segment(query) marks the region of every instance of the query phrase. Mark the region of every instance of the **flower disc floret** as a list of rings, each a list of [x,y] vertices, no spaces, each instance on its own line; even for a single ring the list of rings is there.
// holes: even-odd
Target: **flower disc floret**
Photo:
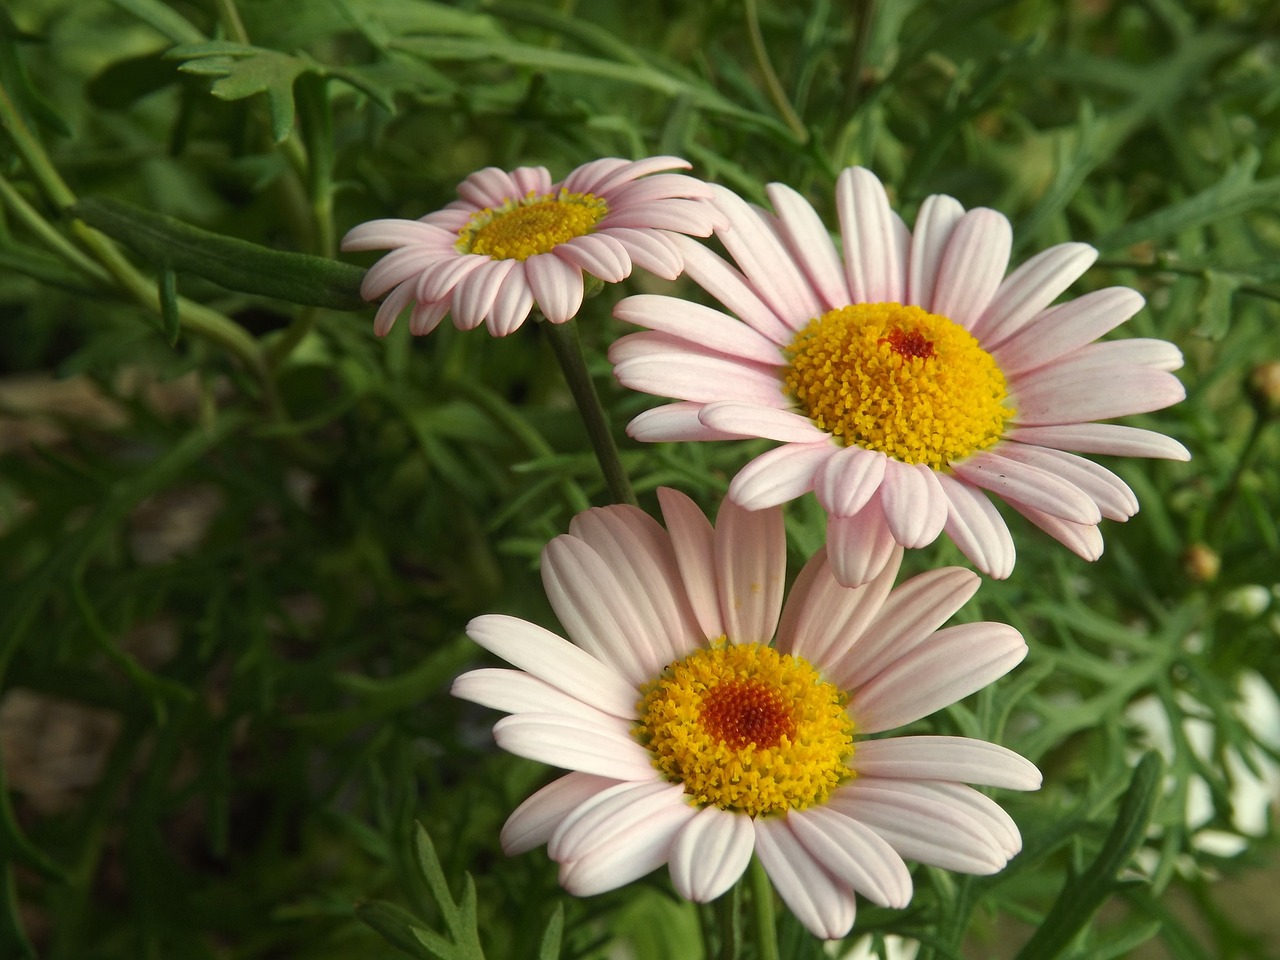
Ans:
[[[845,695],[822,677],[808,661],[761,644],[726,644],[723,640],[669,665],[660,677],[642,688],[635,736],[654,754],[654,764],[669,781],[682,783],[692,803],[757,816],[805,809],[825,802],[833,789],[851,776],[847,765],[853,754],[853,724],[845,710]]]
[[[485,208],[475,213],[459,231],[456,248],[459,252],[489,256],[493,259],[523,261],[536,254],[548,253],[562,243],[589,234],[608,212],[608,205],[604,200],[589,193],[571,193],[562,189],[558,194],[529,194],[518,200],[511,200],[496,208]]]
[[[997,443],[1014,411],[1008,404],[1007,382],[998,365],[971,334],[948,318],[900,303],[860,303],[832,310],[815,319],[798,332],[787,349],[786,389],[816,425],[847,445],[854,444],[881,452],[906,464],[926,464],[936,470]]]

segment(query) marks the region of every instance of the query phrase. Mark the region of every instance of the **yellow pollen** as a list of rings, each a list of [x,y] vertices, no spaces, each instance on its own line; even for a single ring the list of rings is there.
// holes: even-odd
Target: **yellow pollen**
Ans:
[[[835,309],[813,320],[795,336],[787,351],[786,390],[813,422],[845,444],[876,450],[907,464],[924,463],[937,470],[995,443],[1015,411],[1008,403],[1007,383],[996,362],[967,331],[946,317],[897,303],[864,303]]]
[[[522,261],[533,255],[551,251],[555,246],[590,232],[608,212],[608,205],[604,200],[591,194],[571,193],[562,190],[557,194],[528,194],[525,198],[509,200],[497,208],[486,208],[475,213],[460,231],[455,247],[459,252],[486,255],[494,259],[512,259]]]
[[[669,665],[660,676],[642,688],[635,737],[653,753],[655,766],[671,781],[683,784],[692,804],[713,805],[755,817],[822,804],[837,785],[853,776],[847,765],[854,752],[853,723],[845,710],[846,696],[804,659],[782,654],[763,644],[727,644],[722,637],[709,648],[699,650]]]

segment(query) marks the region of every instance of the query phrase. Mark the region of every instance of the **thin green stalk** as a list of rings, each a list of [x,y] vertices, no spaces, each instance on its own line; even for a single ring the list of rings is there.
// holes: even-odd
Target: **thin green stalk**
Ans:
[[[40,214],[4,176],[0,174],[0,200],[28,230],[52,252],[56,254],[73,267],[99,283],[109,286],[111,279],[108,273],[71,243]]]
[[[744,7],[747,26],[753,54],[765,84],[767,94],[780,115],[799,143],[804,144],[809,140],[809,134],[786,94],[770,60],[759,21],[759,15],[756,0],[745,0]]]
[[[844,115],[846,119],[852,116],[857,107],[857,101],[864,85],[863,75],[876,9],[876,0],[855,0],[854,27],[854,44],[851,56],[846,68],[846,85]]]
[[[739,960],[742,949],[742,932],[739,918],[743,884],[740,880],[734,884],[733,888],[716,902],[716,910],[719,923],[719,949],[718,960]],[[712,958],[711,944],[707,942],[705,952],[708,960]]]
[[[604,410],[588,370],[577,328],[572,320],[563,324],[545,323],[540,326],[546,333],[584,422],[587,432],[614,502],[637,505],[638,501],[622,463],[610,428],[607,414]]]
[[[753,855],[749,869],[756,934],[758,960],[779,960],[774,909],[774,897],[772,885],[758,857]]]

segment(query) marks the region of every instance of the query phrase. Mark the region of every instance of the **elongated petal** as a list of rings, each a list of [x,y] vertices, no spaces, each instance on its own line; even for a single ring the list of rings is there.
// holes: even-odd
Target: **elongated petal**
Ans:
[[[958,567],[946,567],[919,574],[894,589],[876,610],[874,619],[865,627],[861,641],[846,651],[845,656],[829,667],[829,673],[835,683],[843,689],[862,687],[890,664],[911,652],[928,640],[935,631],[961,608],[977,591],[980,580],[974,572]]]
[[[607,234],[592,234],[572,239],[556,247],[556,255],[605,282],[616,283],[630,275],[632,268],[631,259],[622,243]]]
[[[422,303],[415,304],[410,315],[409,328],[412,336],[423,336],[433,331],[448,313],[450,304],[447,300],[430,304]],[[379,321],[375,319],[375,333],[379,332]]]
[[[658,522],[635,506],[617,505],[609,508],[596,508],[579,513],[570,523],[570,534],[586,542],[623,584],[644,628],[652,632],[649,639],[660,658],[654,670],[669,661],[683,656],[702,640],[703,636],[687,599],[671,538]]]
[[[451,688],[453,696],[512,714],[523,713],[557,714],[568,717],[578,717],[593,724],[627,733],[634,721],[610,715],[559,690],[547,683],[522,671],[492,668],[468,671],[455,679]]]
[[[533,306],[534,300],[522,263],[509,272],[498,291],[493,304],[485,319],[487,328],[494,337],[505,337],[524,324]]]
[[[782,512],[778,508],[755,511],[746,510],[726,498],[718,512],[715,530],[715,566],[721,606],[721,616],[729,641],[735,643],[768,643],[774,636],[781,608],[785,579],[786,549]]]
[[[841,261],[828,231],[811,205],[795,190],[781,183],[768,184],[767,193],[778,217],[779,227],[792,254],[801,267],[826,309],[835,309],[848,305],[852,300]]]
[[[908,275],[907,303],[919,306],[930,312],[938,312],[934,307],[935,286],[941,261],[956,225],[964,215],[964,209],[958,201],[946,195],[930,195],[922,204],[918,213],[911,241]]]
[[[792,832],[808,852],[821,866],[841,883],[881,906],[903,908],[909,904],[913,889],[910,873],[902,859],[887,842],[872,830],[854,819],[830,807],[817,807],[789,814],[787,820]]]
[[[650,753],[626,733],[603,726],[590,725],[581,718],[570,718],[549,714],[519,714],[501,718],[493,728],[495,740],[501,748],[518,756],[563,768],[624,781],[652,780],[660,776],[652,766]]]
[[[880,502],[891,534],[897,542],[909,549],[923,547],[933,542],[942,531],[947,518],[947,500],[937,479],[936,472],[926,464],[909,465],[885,457],[885,477],[880,487]]]
[[[1066,424],[1124,416],[1158,410],[1185,399],[1185,389],[1178,379],[1166,371],[1139,366],[1097,366],[1086,363],[1082,368],[1056,363],[1037,370],[1018,380],[1015,388],[1017,411],[1015,422],[1017,426],[1038,426]]]
[[[667,233],[659,230],[617,227],[600,231],[599,235],[611,237],[621,243],[634,265],[665,279],[674,280],[678,278],[683,268],[683,259]]]
[[[899,245],[893,215],[883,185],[871,172],[862,168],[848,168],[837,179],[836,196],[841,232],[845,242],[844,263],[850,292],[854,303],[900,302],[905,298],[906,268],[899,255]]]
[[[706,351],[668,334],[652,332],[632,334],[615,341],[609,350],[609,360],[614,363],[614,374],[622,385],[642,392],[700,403],[733,400],[781,408],[788,403],[780,388],[776,370],[761,364],[739,360],[711,351]]]
[[[840,789],[831,799],[829,806],[863,823],[883,838],[904,858],[958,872],[983,875],[997,873],[1008,860],[1001,844],[980,822],[961,808],[935,797],[922,797],[900,792],[884,782],[868,777],[858,779]]]
[[[728,433],[806,445],[830,443],[829,435],[812,424],[808,418],[794,412],[773,407],[732,401],[719,401],[705,404],[699,414],[699,419],[709,427]]]
[[[642,585],[631,579],[623,580],[619,571],[589,545],[576,537],[564,535],[553,539],[543,551],[542,577],[547,596],[567,634],[580,647],[613,667],[626,679],[637,687],[657,674],[671,657],[672,647],[663,633],[663,622],[650,601],[642,595]]]
[[[859,742],[853,765],[858,775],[894,779],[946,780],[1018,790],[1034,790],[1040,787],[1043,778],[1035,765],[1018,754],[999,745],[971,738],[944,736],[911,736]]]
[[[421,302],[437,302],[450,296],[454,288],[461,279],[473,271],[493,264],[493,260],[485,256],[473,255],[462,255],[438,261],[422,269],[418,277],[415,296]],[[395,255],[391,253],[384,261]]]
[[[858,513],[850,517],[829,516],[828,521],[828,555],[837,581],[846,586],[855,587],[874,579],[891,560],[899,546],[890,532],[877,498],[869,503]]]
[[[517,618],[501,615],[484,615],[469,622],[466,629],[468,636],[481,646],[515,666],[543,680],[573,697],[618,717],[633,718],[637,691],[613,669],[562,638],[540,627]]]
[[[346,252],[397,248],[433,241],[438,243],[449,235],[436,226],[413,220],[395,219],[380,219],[360,224],[348,231],[341,241],[341,249]]]
[[[670,537],[674,555],[686,595],[705,638],[718,638],[727,632],[720,611],[719,591],[715,574],[715,535],[712,526],[700,508],[688,496],[669,488],[658,488],[658,498]]]
[[[801,656],[818,666],[829,678],[844,655],[856,657],[860,642],[868,626],[879,613],[896,579],[903,551],[899,546],[879,574],[869,582],[856,588],[845,587],[836,581],[825,551],[816,554],[804,568],[792,588],[779,625],[777,646],[781,651]]]
[[[750,817],[722,810],[714,806],[707,806],[700,810],[681,830],[672,846],[669,867],[673,884],[680,895],[694,902],[709,902],[726,893],[742,875],[749,863],[755,844],[754,822]]]
[[[703,349],[759,363],[776,365],[784,362],[781,348],[740,321],[714,309],[679,298],[655,295],[635,295],[620,301],[614,309],[614,316],[621,320],[695,342]]]
[[[374,331],[377,336],[381,337],[387,335],[400,315],[408,304],[413,299],[414,289],[413,284],[408,280],[395,287],[380,305],[375,317]]]
[[[979,570],[996,579],[1005,579],[1012,573],[1016,557],[1015,547],[1007,525],[987,496],[978,489],[945,474],[939,474],[938,479],[948,500],[948,515],[944,530],[964,555],[970,559]]]
[[[517,264],[515,260],[495,260],[484,268],[473,271],[461,279],[455,287],[452,295],[451,309],[455,325],[460,329],[473,329],[482,324],[492,308],[502,285]]]
[[[1139,502],[1130,487],[1119,477],[1104,467],[1078,456],[1060,451],[1015,442],[1001,445],[1001,454],[1007,458],[1030,464],[1059,476],[1081,489],[1098,504],[1103,517],[1123,522],[1138,512]]]
[[[657,407],[637,415],[626,427],[627,434],[640,442],[726,440],[742,438],[705,426],[697,417],[704,404],[682,401]]]
[[[730,484],[729,497],[749,510],[758,510],[779,505],[813,490],[815,476],[823,464],[838,450],[828,440],[816,443],[802,444],[790,443],[759,455],[741,469]]]
[[[471,174],[457,186],[457,193],[461,199],[479,209],[501,206],[505,200],[521,198],[523,193],[509,174],[499,168],[491,166]],[[550,188],[550,176],[543,170],[546,175],[546,187]]]
[[[1012,498],[1005,500],[1009,505],[1043,531],[1066,546],[1073,552],[1087,561],[1095,561],[1102,555],[1104,548],[1102,536],[1096,524],[1083,524],[1057,517]]]
[[[1080,243],[1065,243],[1050,248],[1032,257],[1009,275],[1000,285],[990,303],[973,325],[971,331],[988,349],[1015,334],[1047,307],[1091,266],[1097,257],[1097,251],[1089,245]]]
[[[579,859],[564,862],[559,873],[560,884],[569,892],[577,896],[591,896],[621,887],[646,875],[668,861],[674,839],[693,814],[693,808],[678,802],[666,805],[625,833],[613,835],[608,843],[601,844]]]
[[[674,236],[671,241],[683,258],[686,276],[695,282],[725,307],[731,313],[776,344],[789,344],[795,330],[775,313],[756,293],[752,285],[739,270],[702,244],[683,236]]]
[[[565,817],[548,842],[548,856],[560,862],[580,859],[602,845],[607,845],[616,837],[637,828],[647,819],[674,805],[685,805],[683,787],[658,779],[652,779],[642,782],[623,782],[595,794]]]
[[[873,733],[905,725],[959,700],[1006,674],[1026,656],[1027,647],[1020,634],[1010,626],[996,623],[974,623],[945,628],[904,656],[897,659],[855,692],[849,709],[859,730],[864,733]]]
[[[361,282],[360,293],[364,300],[374,300],[384,295],[388,291],[416,276],[429,267],[431,258],[424,256],[422,250],[415,246],[395,250],[383,257],[366,272]]]
[[[851,517],[861,511],[876,495],[886,474],[888,458],[884,454],[852,445],[841,448],[829,457],[816,474],[814,480],[815,493],[820,503],[833,517]]]
[[[560,777],[527,798],[508,818],[501,832],[500,841],[503,851],[510,857],[531,850],[546,843],[554,831],[570,812],[593,796],[618,783],[618,781],[588,774],[573,772]]]
[[[1101,514],[1097,505],[1086,493],[1059,476],[1029,464],[1020,463],[990,451],[982,451],[952,465],[954,472],[960,479],[997,494],[1007,500],[1019,500],[1047,513],[1078,523],[1095,524],[1101,520]]]
[[[836,939],[845,936],[853,926],[856,910],[856,902],[852,891],[838,881],[821,866],[791,831],[788,818],[761,817],[756,820],[756,851],[776,891],[793,914],[811,933],[822,939]]]
[[[955,226],[940,263],[934,291],[933,312],[946,316],[966,329],[970,328],[990,303],[1000,284],[1007,266],[1012,243],[1012,231],[1007,219],[995,211],[978,207],[966,213]]]
[[[1140,310],[1144,303],[1143,297],[1135,291],[1125,287],[1112,287],[1091,292],[1071,301],[1046,310],[1000,344],[989,349],[1007,376],[1018,374],[1038,368],[1100,337],[1126,321]]]
[[[1028,427],[1020,426],[1007,431],[1007,437],[1016,441],[1080,453],[1155,458],[1183,461],[1190,460],[1190,454],[1181,443],[1162,434],[1136,427],[1114,424],[1075,423],[1051,426]]]
[[[524,261],[527,278],[535,300],[546,319],[554,323],[562,323],[573,317],[581,306],[583,294],[583,283],[581,269],[553,253],[535,254]]]
[[[758,285],[755,291],[777,317],[793,329],[798,329],[806,322],[822,312],[821,304],[811,287],[774,232],[762,219],[762,215],[733,193],[723,188],[719,190],[713,203],[726,216],[727,227],[717,233],[725,247],[747,277],[769,277],[769,283]]]

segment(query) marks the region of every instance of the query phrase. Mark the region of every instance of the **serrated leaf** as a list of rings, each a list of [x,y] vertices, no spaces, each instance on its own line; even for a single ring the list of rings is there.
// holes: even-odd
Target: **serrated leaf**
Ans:
[[[389,943],[418,960],[436,960],[436,956],[418,937],[424,931],[415,917],[395,905],[382,901],[371,901],[356,905],[354,913],[361,921],[373,929]]]
[[[267,96],[273,136],[277,143],[283,141],[292,130],[295,113],[293,85],[298,76],[307,72],[324,72],[312,61],[278,51],[223,41],[177,46],[165,54],[166,58],[183,60],[178,69],[184,72],[216,78],[209,91],[220,99],[229,101],[243,99],[262,93]]]
[[[364,306],[358,288],[364,273],[357,267],[321,257],[275,250],[254,243],[194,227],[179,220],[106,198],[83,198],[71,208],[72,215],[130,246],[154,265],[203,277],[229,289],[272,297],[298,304],[350,310]]]

